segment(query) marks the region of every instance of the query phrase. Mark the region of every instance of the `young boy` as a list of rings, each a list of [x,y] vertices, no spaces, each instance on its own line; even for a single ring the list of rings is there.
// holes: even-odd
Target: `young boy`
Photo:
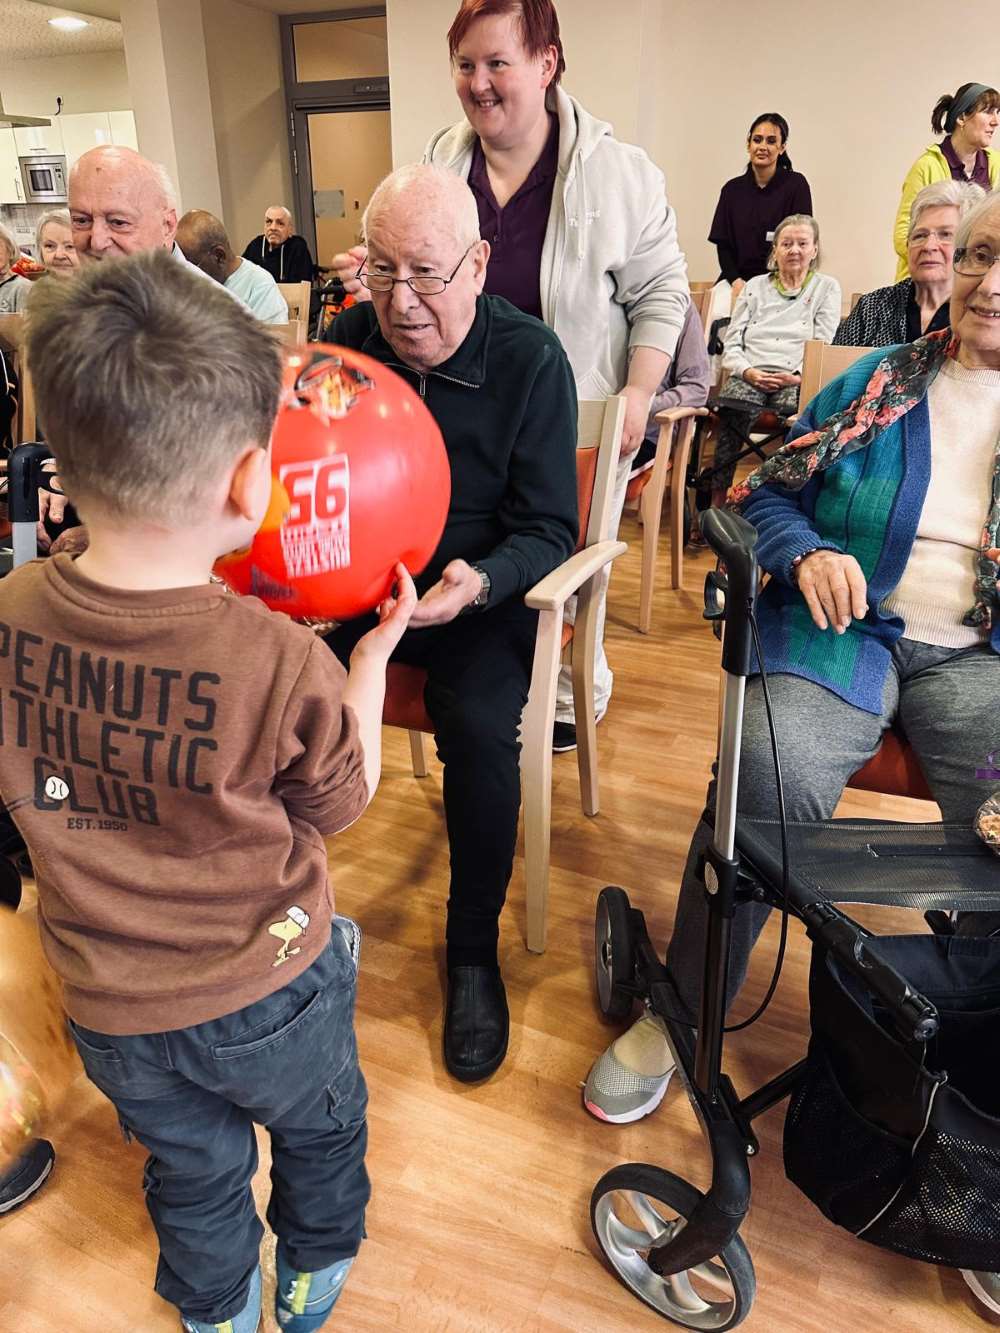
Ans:
[[[189,1333],[255,1333],[260,1318],[259,1222],[249,1185],[257,1164],[254,1122],[270,1130],[273,1162],[268,1221],[278,1237],[277,1322],[290,1333],[319,1329],[336,1300],[362,1236],[369,1185],[364,1163],[366,1094],[352,1028],[356,968],[332,914],[324,840],[360,816],[378,782],[385,664],[406,625],[416,597],[404,568],[376,628],[357,644],[348,675],[311,631],[209,581],[215,557],[250,542],[270,494],[269,438],[280,395],[279,356],[273,337],[226,295],[159,251],[97,266],[33,299],[27,351],[60,477],[90,530],[88,550],[27,565],[0,582],[0,797],[24,834],[35,868],[43,946],[62,979],[73,1033],[89,1077],[115,1104],[124,1130],[149,1148],[143,1188],[161,1247],[155,1289],[178,1308]]]

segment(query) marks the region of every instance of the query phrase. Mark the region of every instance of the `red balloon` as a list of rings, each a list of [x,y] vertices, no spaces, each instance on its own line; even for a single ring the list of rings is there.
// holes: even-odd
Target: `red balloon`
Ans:
[[[440,429],[416,392],[392,370],[357,351],[332,345],[311,344],[286,350],[283,394],[272,441],[272,497],[266,516],[250,548],[220,558],[215,569],[236,592],[256,595],[271,607],[294,616],[344,620],[369,611],[391,592],[395,564],[402,561],[413,575],[423,570],[439,543],[450,503],[450,467]]]

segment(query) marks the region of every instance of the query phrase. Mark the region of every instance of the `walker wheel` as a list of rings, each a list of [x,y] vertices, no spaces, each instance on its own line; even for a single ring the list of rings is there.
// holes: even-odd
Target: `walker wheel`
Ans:
[[[721,1332],[740,1325],[752,1308],[756,1287],[753,1265],[745,1244],[738,1236],[728,1243],[720,1255],[696,1267],[663,1278],[650,1268],[647,1257],[655,1242],[662,1244],[682,1229],[702,1195],[692,1185],[669,1172],[647,1164],[626,1164],[610,1170],[597,1184],[591,1198],[591,1224],[603,1254],[622,1283],[643,1302],[664,1317],[685,1328]]]
[[[619,887],[609,886],[601,890],[598,899],[595,923],[595,968],[598,999],[602,1016],[609,1021],[620,1021],[630,1017],[635,1001],[634,977],[635,965],[630,918],[631,908],[627,893]]]

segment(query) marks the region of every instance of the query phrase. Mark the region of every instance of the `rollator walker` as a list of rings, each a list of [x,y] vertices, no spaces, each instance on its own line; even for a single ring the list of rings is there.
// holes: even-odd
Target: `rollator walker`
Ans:
[[[752,1121],[787,1097],[783,1160],[787,1176],[833,1221],[867,1241],[926,1262],[986,1272],[1000,1271],[1000,939],[944,934],[874,937],[836,905],[859,903],[920,909],[950,929],[949,913],[1000,911],[1000,862],[968,827],[848,819],[796,824],[785,821],[773,720],[767,707],[776,761],[779,818],[771,820],[736,816],[745,685],[753,660],[758,573],[754,528],[736,513],[712,509],[701,518],[706,539],[723,563],[706,579],[706,618],[724,624],[723,679],[714,833],[702,870],[708,909],[702,989],[696,1030],[677,1016],[678,1000],[640,912],[618,886],[601,890],[596,911],[596,982],[601,1012],[609,1020],[622,1021],[641,999],[663,1020],[677,1070],[708,1140],[713,1175],[707,1194],[662,1167],[631,1162],[606,1172],[591,1194],[591,1222],[603,1254],[620,1280],[652,1309],[684,1328],[722,1331],[737,1327],[750,1312],[756,1287],[753,1264],[739,1232],[751,1204],[750,1160],[759,1152]],[[763,1012],[778,980],[788,916],[801,920],[813,945],[810,981],[810,1040],[807,1057],[743,1098],[721,1070],[733,915],[755,901],[783,910],[782,941],[769,994],[745,1027]]]

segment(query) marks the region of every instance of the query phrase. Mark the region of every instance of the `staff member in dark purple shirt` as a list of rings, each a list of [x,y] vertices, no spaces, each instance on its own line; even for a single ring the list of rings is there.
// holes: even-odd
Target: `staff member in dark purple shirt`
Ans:
[[[812,214],[811,191],[806,177],[793,170],[786,148],[789,131],[787,121],[777,113],[763,113],[752,122],[747,140],[749,163],[744,173],[726,182],[721,191],[708,239],[717,249],[722,277],[732,283],[736,295],[750,278],[766,273],[773,230],[782,219],[793,214]]]

